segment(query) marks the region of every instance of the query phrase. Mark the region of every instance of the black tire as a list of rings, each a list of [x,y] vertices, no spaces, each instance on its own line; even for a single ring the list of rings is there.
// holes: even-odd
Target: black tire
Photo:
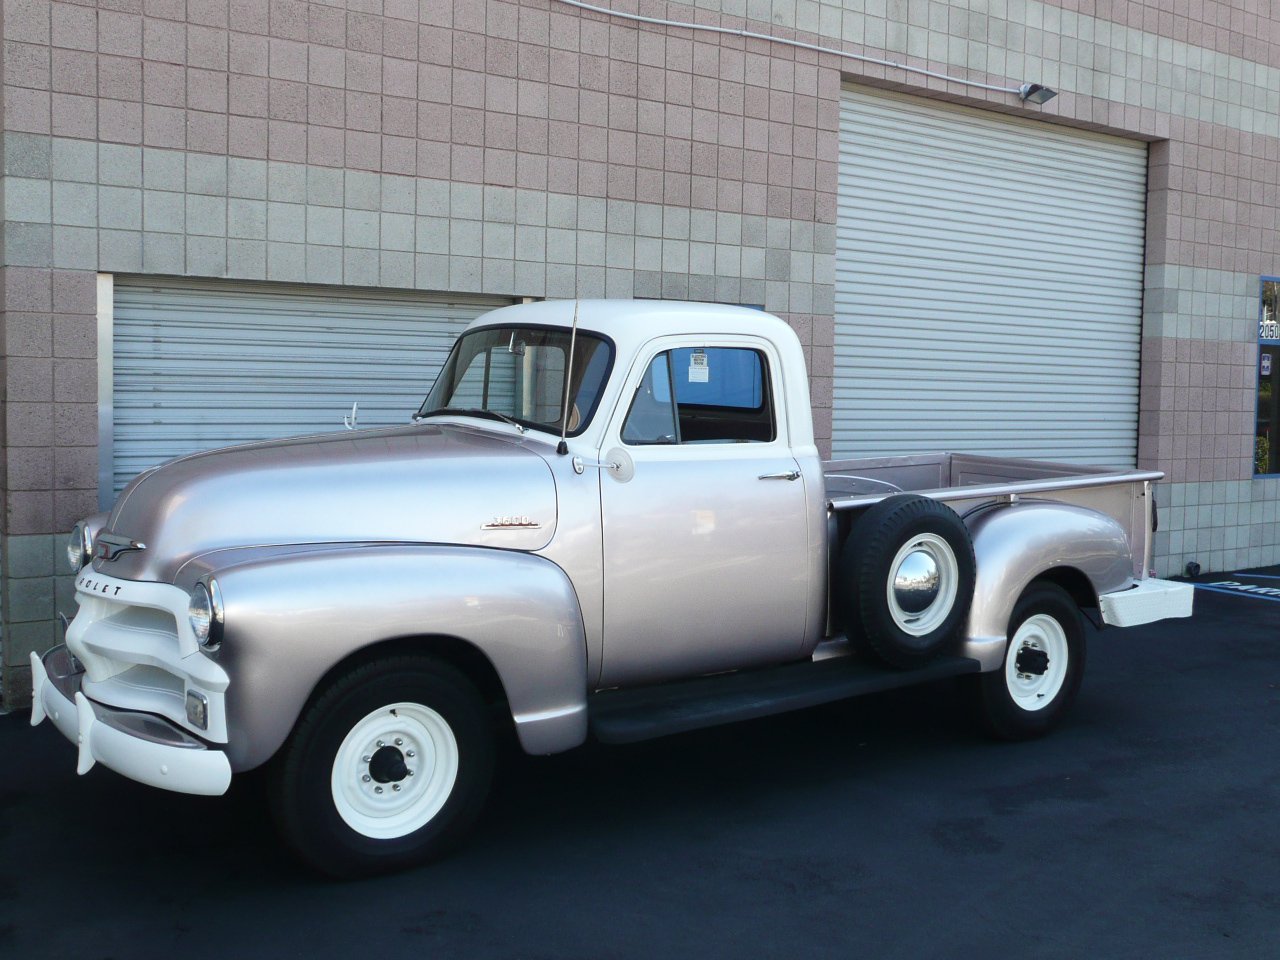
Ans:
[[[975,562],[972,544],[963,521],[947,506],[929,498],[904,494],[890,497],[868,508],[855,522],[844,545],[834,587],[842,604],[844,627],[851,641],[861,650],[867,650],[886,663],[899,668],[914,668],[942,654],[967,620],[975,583]],[[892,589],[900,571],[906,572],[910,563],[931,565],[939,572],[935,591],[924,589],[909,600],[906,592]],[[907,609],[899,602],[908,598]]]
[[[434,859],[452,850],[474,824],[490,787],[494,763],[494,735],[483,702],[472,683],[451,665],[425,657],[399,656],[365,664],[338,678],[309,703],[290,737],[267,771],[271,811],[282,837],[303,862],[333,877],[348,878],[397,870]]]
[[[999,669],[969,678],[979,718],[989,734],[1004,740],[1027,740],[1045,735],[1063,719],[1078,694],[1086,664],[1086,641],[1082,615],[1074,600],[1060,586],[1040,581],[1028,587],[1016,604],[1010,622],[1005,655]]]

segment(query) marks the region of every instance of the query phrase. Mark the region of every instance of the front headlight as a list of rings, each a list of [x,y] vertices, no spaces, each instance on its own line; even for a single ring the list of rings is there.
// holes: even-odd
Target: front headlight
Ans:
[[[66,554],[71,571],[77,573],[92,559],[92,540],[87,526],[82,522],[75,525],[69,535],[66,545]]]
[[[189,622],[198,643],[206,649],[216,649],[221,642],[223,615],[220,591],[216,580],[210,579],[207,586],[203,581],[197,583],[191,592],[189,600]]]

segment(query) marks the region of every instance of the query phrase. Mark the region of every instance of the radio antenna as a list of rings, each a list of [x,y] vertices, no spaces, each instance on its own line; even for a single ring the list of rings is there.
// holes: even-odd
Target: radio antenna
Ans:
[[[580,300],[575,299],[568,363],[565,372],[565,382],[561,421],[562,430],[561,437],[556,449],[558,455],[565,455],[569,452],[566,440],[569,411],[570,387],[573,367]]]

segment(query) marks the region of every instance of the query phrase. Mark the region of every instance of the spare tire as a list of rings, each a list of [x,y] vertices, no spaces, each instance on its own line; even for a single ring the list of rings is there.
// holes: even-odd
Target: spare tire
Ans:
[[[941,654],[966,621],[972,600],[976,567],[972,544],[962,519],[946,505],[925,497],[901,493],[869,507],[855,522],[843,547],[833,588],[842,602],[845,628],[850,640],[892,666],[913,668]]]

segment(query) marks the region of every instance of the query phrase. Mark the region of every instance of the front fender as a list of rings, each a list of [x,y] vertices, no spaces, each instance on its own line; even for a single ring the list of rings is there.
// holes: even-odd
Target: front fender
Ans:
[[[529,554],[483,548],[394,544],[276,556],[215,570],[225,609],[224,640],[217,656],[230,677],[227,700],[230,759],[234,770],[250,769],[266,761],[280,748],[320,679],[339,662],[362,649],[385,640],[428,635],[449,636],[471,644],[490,660],[503,686],[523,748],[530,753],[551,753],[578,745],[586,736],[586,653],[583,623],[575,592],[566,574],[552,562]]]
[[[1095,595],[1122,589],[1132,584],[1133,563],[1130,543],[1121,524],[1111,517],[1091,509],[1068,504],[1039,501],[1022,501],[984,511],[966,521],[973,541],[977,571],[973,601],[968,622],[964,654],[980,661],[984,670],[996,670],[1002,663],[1013,609],[1022,593],[1032,581],[1049,571],[1064,568],[1077,570],[1087,578]]]

